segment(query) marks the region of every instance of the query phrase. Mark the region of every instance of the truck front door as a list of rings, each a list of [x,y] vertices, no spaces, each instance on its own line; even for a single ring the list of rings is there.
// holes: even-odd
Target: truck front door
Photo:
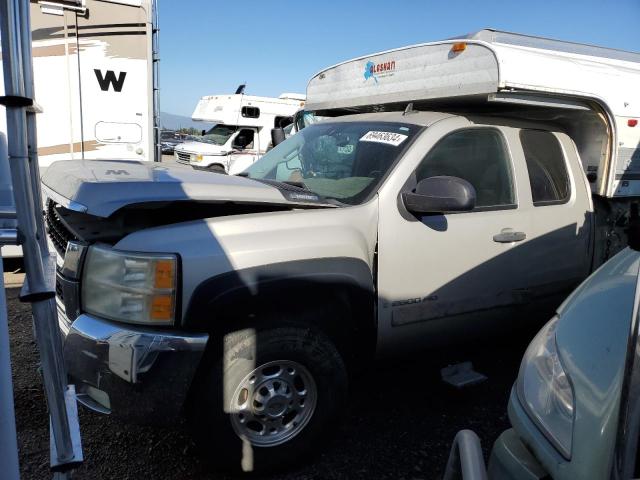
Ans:
[[[481,328],[485,320],[497,319],[518,301],[518,293],[527,284],[516,266],[522,254],[518,250],[519,241],[527,230],[528,218],[520,209],[518,194],[522,187],[527,187],[521,175],[514,175],[525,167],[512,156],[506,127],[473,124],[459,117],[440,121],[428,129],[405,156],[380,192],[378,252],[378,342],[382,353],[409,345],[424,346],[461,327],[470,334],[474,326]],[[456,176],[467,180],[475,187],[477,194],[476,208],[470,212],[416,216],[407,211],[401,201],[401,193],[412,189],[420,179],[440,175]]]
[[[232,143],[232,151],[230,155],[229,169],[228,174],[234,175],[244,170],[256,161],[259,157],[259,137],[257,129],[251,128],[241,128],[235,137]]]

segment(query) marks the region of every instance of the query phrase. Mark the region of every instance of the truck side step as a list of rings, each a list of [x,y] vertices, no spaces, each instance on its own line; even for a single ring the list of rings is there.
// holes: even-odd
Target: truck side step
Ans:
[[[441,377],[444,382],[454,387],[459,389],[476,385],[486,381],[488,377],[478,372],[474,371],[472,362],[469,361],[447,366],[447,367],[440,369]]]

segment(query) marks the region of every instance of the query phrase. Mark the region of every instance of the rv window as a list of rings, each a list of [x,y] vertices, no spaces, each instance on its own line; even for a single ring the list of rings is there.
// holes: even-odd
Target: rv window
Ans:
[[[243,117],[248,118],[259,118],[260,114],[260,109],[257,107],[242,107],[241,109],[241,113]]]
[[[416,172],[416,181],[435,176],[453,176],[467,180],[473,185],[476,191],[476,208],[480,210],[490,208],[509,208],[515,205],[514,189],[509,156],[505,147],[505,143],[499,131],[492,128],[470,128],[452,133],[441,140],[433,147],[421,163]]]
[[[201,137],[197,137],[197,141],[218,145],[224,145],[229,139],[233,133],[237,130],[237,126],[218,124],[212,128]]]
[[[541,206],[568,202],[570,194],[570,184],[563,152],[558,140],[551,132],[536,130],[520,130],[520,138],[524,153],[528,170],[533,202],[535,206]]]

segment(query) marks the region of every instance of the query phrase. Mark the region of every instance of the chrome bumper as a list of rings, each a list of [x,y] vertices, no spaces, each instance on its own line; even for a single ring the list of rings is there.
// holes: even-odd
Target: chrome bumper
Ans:
[[[208,335],[161,331],[143,327],[119,324],[83,314],[70,323],[63,311],[58,309],[59,324],[64,340],[64,358],[71,383],[75,383],[79,401],[91,409],[104,413],[110,413],[131,421],[146,423],[164,423],[180,415],[190,386],[208,341]]]

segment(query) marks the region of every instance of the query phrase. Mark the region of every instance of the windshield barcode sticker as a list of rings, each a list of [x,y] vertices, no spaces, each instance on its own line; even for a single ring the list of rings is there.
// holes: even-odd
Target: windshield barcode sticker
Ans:
[[[387,144],[395,146],[398,146],[409,137],[402,134],[392,132],[376,131],[369,131],[359,140],[365,142],[374,142]]]

